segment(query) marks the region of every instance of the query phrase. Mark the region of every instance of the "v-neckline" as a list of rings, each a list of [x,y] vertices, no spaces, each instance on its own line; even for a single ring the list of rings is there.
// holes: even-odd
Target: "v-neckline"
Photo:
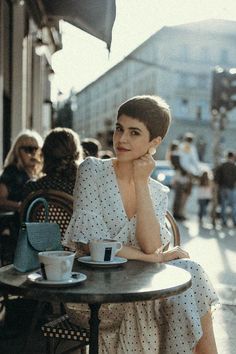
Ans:
[[[121,208],[122,212],[125,217],[129,222],[135,219],[136,217],[136,212],[130,219],[128,216],[126,212],[122,198],[121,192],[119,186],[115,171],[115,169],[113,163],[114,159],[111,159],[111,168],[112,174],[114,181],[115,188],[116,188],[118,193],[117,198],[118,199],[121,206]]]

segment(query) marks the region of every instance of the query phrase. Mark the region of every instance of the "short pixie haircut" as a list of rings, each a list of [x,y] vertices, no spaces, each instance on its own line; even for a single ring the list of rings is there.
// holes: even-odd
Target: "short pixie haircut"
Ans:
[[[146,95],[136,96],[126,101],[119,107],[117,115],[117,120],[123,114],[138,120],[144,124],[148,130],[150,135],[150,141],[159,136],[163,139],[167,132],[171,122],[171,116],[170,109],[167,103],[163,99],[158,96]]]

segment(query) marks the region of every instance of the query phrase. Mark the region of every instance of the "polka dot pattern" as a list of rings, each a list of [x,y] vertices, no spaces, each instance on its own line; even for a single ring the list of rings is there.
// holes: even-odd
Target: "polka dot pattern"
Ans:
[[[212,304],[217,301],[217,297],[211,284],[206,274],[199,264],[187,259],[170,261],[174,265],[190,271],[192,278],[192,287],[183,293],[163,300],[117,304],[108,304],[102,305],[99,314],[101,320],[99,341],[100,345],[99,354],[126,354],[136,353],[145,354],[149,353],[174,354],[192,353],[194,347],[202,334],[200,319],[210,309]],[[75,185],[74,195],[75,199],[74,212],[65,237],[65,245],[70,246],[77,242],[87,243],[92,239],[112,238],[133,246],[139,247],[135,238],[136,218],[128,219],[123,206],[111,160],[101,160],[94,158],[87,158],[80,166]],[[170,235],[165,227],[165,214],[167,207],[167,195],[168,189],[150,178],[149,186],[155,211],[160,223],[162,243],[168,242]],[[72,321],[84,327],[88,327],[88,321],[90,317],[89,307],[85,304],[67,304],[67,309]]]

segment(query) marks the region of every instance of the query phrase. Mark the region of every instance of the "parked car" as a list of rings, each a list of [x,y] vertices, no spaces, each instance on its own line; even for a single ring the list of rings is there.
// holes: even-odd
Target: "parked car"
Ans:
[[[153,171],[151,175],[152,178],[171,188],[172,186],[173,179],[175,174],[175,172],[171,164],[168,160],[157,160],[156,162],[156,166]]]

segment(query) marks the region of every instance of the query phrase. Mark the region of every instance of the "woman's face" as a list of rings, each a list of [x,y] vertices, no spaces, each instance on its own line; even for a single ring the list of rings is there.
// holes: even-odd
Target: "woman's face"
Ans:
[[[149,148],[154,144],[149,140],[150,136],[149,132],[144,124],[136,119],[125,115],[121,115],[117,121],[116,126],[113,137],[113,144],[114,150],[118,160],[127,161],[131,161],[139,158],[147,153]]]
[[[22,162],[24,168],[33,168],[37,165],[35,164],[41,163],[42,156],[41,155],[41,150],[39,147],[37,142],[33,139],[27,139],[29,140],[25,140],[24,143],[21,144],[19,148],[19,156]]]

